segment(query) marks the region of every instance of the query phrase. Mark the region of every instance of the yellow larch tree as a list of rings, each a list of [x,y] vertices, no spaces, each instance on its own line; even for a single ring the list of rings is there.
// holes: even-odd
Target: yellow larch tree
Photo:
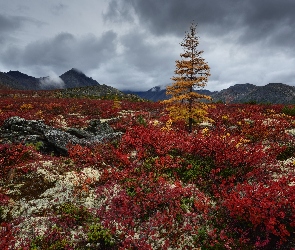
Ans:
[[[207,111],[208,104],[203,100],[211,100],[211,97],[196,92],[195,90],[202,88],[207,85],[208,78],[210,75],[210,69],[207,63],[201,56],[203,51],[196,50],[199,42],[196,30],[197,25],[193,23],[190,27],[190,31],[185,33],[185,37],[182,43],[179,44],[184,48],[184,52],[180,54],[182,60],[176,60],[176,68],[175,72],[176,76],[172,77],[173,84],[166,89],[166,94],[172,98],[164,101],[170,113],[170,118],[175,121],[178,120],[184,120],[188,122],[188,129],[191,134],[192,130],[193,120],[198,122],[206,120]]]

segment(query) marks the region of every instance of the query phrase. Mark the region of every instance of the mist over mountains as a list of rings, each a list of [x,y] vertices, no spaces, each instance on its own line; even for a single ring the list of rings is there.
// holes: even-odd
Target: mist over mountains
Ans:
[[[122,91],[106,85],[102,85],[92,78],[87,76],[83,72],[73,68],[59,76],[52,74],[46,77],[36,78],[17,71],[10,71],[6,73],[0,72],[0,89],[33,90],[51,90],[58,89],[70,91],[72,89],[80,88],[78,93],[90,93],[97,96],[108,95],[118,95],[127,94],[136,95],[143,99],[154,101],[164,100],[169,98],[166,94],[166,88],[162,86],[156,86],[146,91],[134,91],[130,90]],[[270,83],[264,86],[258,86],[248,83],[243,84],[236,84],[220,91],[211,91],[204,89],[197,90],[195,91],[212,97],[213,102],[236,103],[244,103],[248,102],[281,104],[295,104],[295,87],[281,83]]]
[[[10,88],[14,89],[25,90],[40,90],[63,89],[80,87],[97,86],[101,85],[98,82],[90,77],[88,77],[82,72],[76,69],[72,68],[72,69],[66,72],[59,76],[52,74],[48,76],[39,78],[32,77],[18,71],[10,71],[6,73],[0,72],[0,85]]]

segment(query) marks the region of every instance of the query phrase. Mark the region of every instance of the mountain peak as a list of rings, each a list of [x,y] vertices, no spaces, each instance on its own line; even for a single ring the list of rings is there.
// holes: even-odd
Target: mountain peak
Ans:
[[[156,86],[152,88],[149,90],[147,91],[152,92],[158,92],[164,90],[166,90],[166,87],[158,85],[159,86]]]
[[[96,81],[90,77],[88,77],[81,71],[75,68],[72,68],[72,69],[66,72],[59,77],[63,80],[63,81],[65,84],[65,88],[72,88],[90,86],[99,86],[100,84]]]
[[[85,75],[82,71],[76,68],[73,68],[67,72],[73,72],[83,75]]]
[[[63,75],[69,74],[80,75],[86,76],[82,71],[75,68],[73,68],[69,70],[62,74]]]

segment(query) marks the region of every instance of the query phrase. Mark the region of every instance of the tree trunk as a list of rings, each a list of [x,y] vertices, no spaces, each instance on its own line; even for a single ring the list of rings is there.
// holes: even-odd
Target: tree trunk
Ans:
[[[189,117],[189,125],[188,132],[191,133],[192,133],[192,125],[193,121],[192,117]]]

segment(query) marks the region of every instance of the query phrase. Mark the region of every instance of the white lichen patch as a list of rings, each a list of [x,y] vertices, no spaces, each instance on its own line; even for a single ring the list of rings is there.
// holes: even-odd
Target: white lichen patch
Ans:
[[[294,136],[295,136],[295,128],[293,129],[285,130],[286,133],[291,135]]]
[[[279,173],[273,173],[272,176],[275,179],[273,180],[277,180],[285,176],[290,175],[295,175],[295,157],[291,157],[283,161],[279,161],[279,166],[278,164],[279,171],[280,169]],[[290,182],[289,184],[290,186],[294,186],[295,184],[295,182]]]
[[[13,218],[22,217],[28,217],[42,214],[46,211],[51,210],[55,207],[66,202],[70,202],[83,205],[89,208],[92,208],[98,205],[96,201],[97,200],[97,196],[95,192],[95,187],[90,187],[90,185],[98,181],[101,175],[101,171],[90,167],[82,169],[81,171],[75,171],[61,172],[56,169],[60,167],[60,163],[55,164],[53,161],[45,161],[43,162],[39,162],[39,166],[36,171],[34,177],[25,183],[14,184],[13,189],[9,190],[9,194],[21,195],[21,188],[25,185],[30,185],[30,183],[36,183],[41,180],[46,183],[51,183],[44,192],[42,191],[33,198],[29,196],[25,198],[13,200],[5,207],[4,216],[8,215]]]

